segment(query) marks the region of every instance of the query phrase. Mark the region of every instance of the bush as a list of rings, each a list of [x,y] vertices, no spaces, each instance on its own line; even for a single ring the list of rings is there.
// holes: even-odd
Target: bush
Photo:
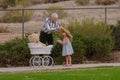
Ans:
[[[105,23],[101,22],[97,22],[95,23],[93,19],[84,19],[81,23],[77,20],[76,19],[72,19],[66,27],[68,28],[73,36],[73,40],[72,43],[74,51],[73,59],[73,63],[79,63],[86,59],[94,59],[98,60],[103,58],[109,54],[112,49],[114,44],[112,38],[111,33],[112,31],[109,26],[108,27]],[[54,52],[53,54],[54,56],[56,51],[57,52],[56,55],[58,55],[53,57],[56,59],[57,59],[57,57],[61,56],[62,52],[59,50],[58,49],[62,48],[57,45],[56,46],[58,47],[55,47],[53,52]],[[58,59],[60,59],[59,57]]]
[[[7,27],[4,27],[0,26],[0,33],[9,33],[10,32]]]
[[[8,5],[2,4],[0,4],[0,8],[6,9],[7,7],[8,9]]]
[[[61,1],[68,1],[66,0],[48,0],[48,2],[53,3],[55,3]]]
[[[3,4],[13,6],[15,6],[15,1],[17,0],[3,0],[2,3]]]
[[[44,17],[48,17],[54,12],[56,12],[59,16],[59,18],[62,18],[66,16],[67,14],[68,13],[63,10],[53,10],[56,9],[62,9],[62,7],[60,6],[51,6],[48,8],[52,10],[50,10],[44,11],[43,14]]]
[[[34,4],[45,3],[55,3],[61,1],[68,1],[66,0],[32,0],[30,1]]]
[[[85,5],[89,4],[90,0],[75,0],[76,4],[81,5]]]
[[[31,1],[29,0],[4,0],[0,2],[5,5],[14,6],[21,5],[25,7],[31,5]]]
[[[114,44],[112,38],[111,34],[112,32],[111,28],[108,26],[103,22],[99,22],[95,23],[93,19],[85,19],[81,22],[83,23],[78,22],[77,20],[71,21],[68,27],[68,28],[71,32],[72,33],[75,40],[76,40],[76,37],[74,37],[76,34],[80,36],[79,37],[86,47],[85,53],[85,57],[89,58],[93,58],[100,59],[106,56],[112,49]]]
[[[29,63],[30,55],[27,43],[28,43],[28,40],[26,39],[14,39],[14,40],[7,42],[3,44],[0,44],[0,67],[4,67],[15,66],[27,66]]]
[[[99,5],[109,5],[114,4],[119,0],[96,0],[95,3]]]
[[[10,23],[22,22],[22,15],[21,11],[9,11],[5,13],[4,16],[3,16],[0,18],[0,22],[9,23]],[[33,16],[33,12],[31,11],[25,11],[24,16],[24,20],[25,22],[29,21],[32,17]]]
[[[118,21],[118,24],[114,26],[113,25],[113,30],[112,34],[114,39],[115,45],[114,49],[116,50],[120,50],[120,21]]]
[[[24,7],[31,5],[31,0],[17,0],[15,1],[16,7],[18,5],[22,5]]]
[[[73,39],[72,44],[74,51],[74,55],[72,55],[73,63],[81,63],[83,60],[88,59],[94,59],[98,60],[103,58],[108,55],[113,48],[114,45],[113,40],[111,35],[112,31],[112,30],[109,26],[102,22],[94,22],[94,20],[92,19],[84,19],[81,23],[76,19],[73,18],[69,23],[66,27],[71,33],[73,35]],[[10,41],[3,44],[0,44],[0,66],[25,66],[29,65],[30,53],[27,45],[28,41],[27,39],[16,39],[11,41]],[[62,57],[62,45],[56,43],[56,39],[59,38],[63,39],[62,38],[62,36],[58,33],[55,32],[54,34],[54,38],[55,44],[53,49],[52,56],[54,58],[55,64],[61,64],[65,61],[65,57]]]

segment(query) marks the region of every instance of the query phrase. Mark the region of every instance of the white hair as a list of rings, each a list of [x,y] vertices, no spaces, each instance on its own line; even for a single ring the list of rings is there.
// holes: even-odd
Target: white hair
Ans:
[[[52,12],[51,17],[56,18],[58,18],[58,14],[57,13],[53,13]]]

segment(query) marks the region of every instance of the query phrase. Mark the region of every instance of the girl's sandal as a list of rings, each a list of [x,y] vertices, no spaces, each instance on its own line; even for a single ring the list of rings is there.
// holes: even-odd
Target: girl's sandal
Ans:
[[[66,64],[63,66],[67,67],[70,65]]]
[[[72,66],[72,64],[69,64],[69,66]]]

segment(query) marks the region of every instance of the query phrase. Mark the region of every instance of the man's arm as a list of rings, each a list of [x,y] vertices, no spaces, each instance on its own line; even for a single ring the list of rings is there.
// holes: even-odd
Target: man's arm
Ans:
[[[48,18],[45,22],[45,26],[46,26],[48,31],[50,31],[59,30],[60,26],[61,25],[57,25],[56,27],[50,27],[48,20]],[[56,24],[52,25],[54,26]]]

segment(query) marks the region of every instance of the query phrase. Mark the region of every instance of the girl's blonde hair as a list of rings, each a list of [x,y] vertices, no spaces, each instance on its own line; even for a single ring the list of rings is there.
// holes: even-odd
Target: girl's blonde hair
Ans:
[[[62,33],[66,33],[66,35],[72,42],[73,37],[70,32],[70,31],[63,27],[62,26],[60,32]]]

